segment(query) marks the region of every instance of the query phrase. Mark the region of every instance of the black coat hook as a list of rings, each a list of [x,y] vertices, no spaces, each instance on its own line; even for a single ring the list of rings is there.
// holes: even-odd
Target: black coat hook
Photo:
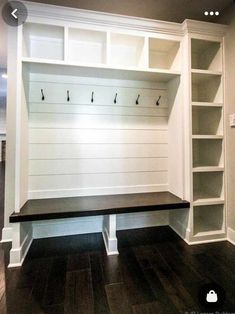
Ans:
[[[43,89],[41,89],[42,98],[41,99],[43,102],[45,99],[45,95],[44,97]]]
[[[92,92],[91,99],[91,103],[95,102],[94,101],[94,92]]]
[[[71,101],[70,100],[69,90],[67,90],[67,102]]]
[[[117,102],[117,94],[116,92],[114,100],[114,104],[118,103]]]
[[[136,100],[136,105],[140,104],[139,103],[139,99],[140,95],[138,93],[138,96]]]
[[[161,98],[161,96],[160,95],[157,101],[156,104],[158,106],[161,104],[159,102]]]

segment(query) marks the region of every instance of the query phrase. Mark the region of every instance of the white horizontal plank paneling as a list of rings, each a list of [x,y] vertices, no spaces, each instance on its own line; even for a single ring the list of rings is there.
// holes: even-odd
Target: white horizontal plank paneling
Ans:
[[[35,198],[103,194],[160,191],[168,189],[168,109],[166,89],[145,85],[141,88],[140,82],[129,82],[97,79],[90,85],[91,79],[85,79],[80,78],[71,83],[63,81],[63,77],[57,74],[56,81],[37,81],[36,77],[30,82],[29,101],[29,198]],[[160,106],[155,104],[160,95]],[[114,104],[114,97],[117,92],[117,102]],[[45,97],[43,101],[41,89]],[[139,94],[138,104],[135,103]],[[66,99],[69,91],[69,101]],[[90,100],[93,92],[93,102]]]
[[[111,128],[123,128],[144,129],[162,127],[166,127],[167,123],[167,117],[151,117],[137,116],[133,117],[129,116],[106,116],[102,115],[98,116],[88,115],[64,114],[65,115],[59,114],[37,113],[30,113],[30,119],[29,126],[32,128],[89,128],[97,128],[102,127]]]
[[[44,190],[46,189],[38,190],[29,190],[28,195],[29,199],[55,198],[62,197],[74,197],[78,196],[101,195],[107,195],[131,193],[140,193],[155,192],[168,191],[169,189],[168,184],[151,184],[147,185],[132,185],[124,186],[126,185],[118,186],[114,186],[92,187],[81,188],[65,189],[54,189],[48,190],[50,189]]]
[[[29,176],[29,190],[47,190],[60,189],[60,190],[84,188],[104,187],[113,186],[111,187],[140,185],[163,184],[167,184],[167,172],[131,172],[129,173],[89,174],[75,175],[60,175],[38,176]]]
[[[143,159],[139,158],[121,159],[117,161],[116,159],[102,159],[93,159],[71,160],[30,160],[29,165],[29,175],[40,175],[71,174],[94,173],[108,173],[119,172],[117,173],[126,172],[140,172],[147,171],[145,172],[154,171],[167,171],[168,162],[167,158],[147,158]]]
[[[140,105],[133,104],[128,106],[126,105],[119,105],[121,104],[115,105],[111,104],[105,105],[94,105],[90,103],[85,104],[63,103],[58,104],[50,103],[40,103],[30,103],[30,113],[40,113],[75,114],[86,115],[84,114],[91,115],[105,115],[138,116],[159,116],[164,117],[168,116],[168,108],[160,106],[150,107]]]
[[[131,158],[136,157],[140,158],[159,157],[168,157],[168,145],[164,144],[135,144],[129,145],[117,144],[75,144],[74,145],[68,144],[63,144],[65,145],[57,144],[52,145],[50,144],[31,144],[29,147],[29,159],[68,159],[91,158]]]
[[[156,106],[156,101],[160,95],[161,99],[160,103],[162,107],[167,107],[167,98],[166,91],[161,89],[143,88],[111,86],[109,80],[103,83],[107,86],[99,86],[87,84],[69,84],[49,82],[31,82],[30,84],[29,103],[38,102],[43,102],[42,100],[41,89],[45,97],[44,101],[50,103],[67,103],[67,91],[69,91],[70,98],[70,102],[76,104],[85,104],[91,102],[91,95],[94,91],[94,102],[97,106],[106,104],[110,105],[135,106],[136,99],[140,94],[139,103],[141,106],[154,107]],[[114,99],[117,92],[117,103],[114,105]]]
[[[168,143],[168,135],[167,130],[130,130],[98,129],[44,129],[31,129],[29,133],[29,142],[33,144],[38,143],[55,143],[69,144],[84,143],[82,144],[91,143],[97,144],[102,143],[116,144],[118,143],[123,144],[128,143],[132,144],[137,143],[141,143],[145,144],[150,143]]]

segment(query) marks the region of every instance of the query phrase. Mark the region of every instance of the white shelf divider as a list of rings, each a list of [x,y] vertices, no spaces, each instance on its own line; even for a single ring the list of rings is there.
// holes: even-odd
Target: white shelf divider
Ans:
[[[223,107],[223,103],[219,103],[207,102],[192,102],[192,106],[197,107]]]
[[[196,206],[213,205],[220,204],[224,204],[225,202],[224,198],[207,198],[209,199],[204,198],[202,199],[198,198],[197,200],[193,201],[193,205]]]
[[[203,167],[195,167],[193,168],[193,172],[219,172],[224,171],[224,167],[210,166],[207,166]]]
[[[211,140],[223,139],[223,135],[192,135],[192,139],[213,139]]]

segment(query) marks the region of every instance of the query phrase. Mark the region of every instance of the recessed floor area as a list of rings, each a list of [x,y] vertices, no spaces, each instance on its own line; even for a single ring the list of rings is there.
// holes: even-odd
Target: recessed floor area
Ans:
[[[210,282],[217,282],[226,292],[226,302],[220,311],[232,312],[235,307],[235,302],[234,298],[235,290],[234,282],[235,248],[227,242],[222,242],[200,245],[189,246],[182,240],[168,227],[155,227],[157,228],[138,229],[118,232],[119,249],[120,255],[107,257],[101,234],[96,234],[73,236],[34,240],[24,264],[21,268],[6,269],[9,246],[5,248],[5,253],[1,248],[1,291],[0,312],[9,314],[62,313],[96,314],[113,313],[117,314],[124,313],[160,313],[164,314],[183,313],[187,311],[207,311],[199,303],[197,295],[200,288],[203,284]]]

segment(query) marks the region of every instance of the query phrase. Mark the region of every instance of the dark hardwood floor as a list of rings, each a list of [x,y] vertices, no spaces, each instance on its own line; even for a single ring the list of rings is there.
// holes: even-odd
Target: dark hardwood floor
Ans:
[[[182,240],[168,227],[157,227],[159,228],[138,229],[118,232],[119,248],[119,256],[106,256],[105,250],[101,234],[96,234],[73,236],[34,240],[25,262],[21,268],[9,269],[7,267],[10,245],[1,245],[0,256],[0,313],[19,314],[37,314],[41,313],[58,314],[62,313],[71,314],[104,314],[108,313],[117,314],[148,314],[201,313],[215,313],[204,308],[198,299],[198,292],[204,284],[214,282],[220,285],[226,292],[225,303],[217,311],[231,313],[235,312],[235,247],[227,242],[221,242],[201,245],[189,246]],[[2,203],[0,210],[4,209]]]

